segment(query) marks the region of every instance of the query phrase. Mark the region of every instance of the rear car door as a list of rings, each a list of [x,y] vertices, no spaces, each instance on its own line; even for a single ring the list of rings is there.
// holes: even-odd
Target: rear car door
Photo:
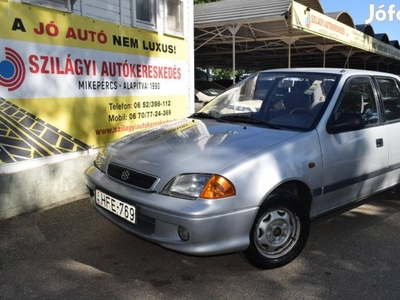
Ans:
[[[387,77],[376,77],[377,86],[380,92],[380,96],[382,100],[385,123],[385,130],[388,136],[386,143],[388,150],[388,172],[385,177],[384,186],[391,186],[398,183],[400,180],[400,83],[397,78]]]
[[[361,115],[366,126],[359,130],[350,130],[338,133],[328,133],[326,129],[319,131],[323,161],[324,186],[321,190],[322,195],[316,198],[316,202],[313,206],[314,213],[318,214],[338,207],[370,194],[380,189],[387,169],[388,153],[388,144],[387,134],[382,123],[381,111],[378,100],[378,96],[372,76],[351,76],[346,82],[330,118],[336,119],[345,113],[355,113]]]

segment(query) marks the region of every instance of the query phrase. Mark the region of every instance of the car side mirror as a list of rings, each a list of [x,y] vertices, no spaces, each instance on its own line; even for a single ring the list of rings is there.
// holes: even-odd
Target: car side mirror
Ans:
[[[328,122],[327,128],[326,128],[328,133],[332,134],[351,131],[359,130],[364,128],[365,127],[365,123],[361,115],[357,113],[343,113],[339,115],[339,116],[336,120]]]

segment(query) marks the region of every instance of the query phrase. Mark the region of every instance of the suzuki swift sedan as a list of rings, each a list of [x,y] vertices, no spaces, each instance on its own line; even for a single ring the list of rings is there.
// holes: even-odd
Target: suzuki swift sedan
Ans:
[[[310,229],[310,220],[361,200],[397,184],[400,176],[400,78],[392,74],[346,69],[279,69],[259,72],[250,76],[218,96],[200,111],[186,118],[145,131],[134,133],[109,144],[98,155],[93,165],[85,171],[85,177],[91,201],[96,210],[114,223],[136,236],[170,249],[192,255],[212,255],[237,252],[249,263],[261,269],[270,269],[286,265],[298,256],[306,244]]]

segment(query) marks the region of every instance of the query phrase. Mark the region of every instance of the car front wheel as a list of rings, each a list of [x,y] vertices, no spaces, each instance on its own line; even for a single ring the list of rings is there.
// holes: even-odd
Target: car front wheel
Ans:
[[[296,195],[286,192],[280,192],[270,196],[261,206],[257,215],[250,234],[250,244],[248,248],[241,253],[244,259],[254,266],[261,269],[273,269],[287,264],[297,257],[304,247],[308,238],[310,227],[309,214],[301,200]]]

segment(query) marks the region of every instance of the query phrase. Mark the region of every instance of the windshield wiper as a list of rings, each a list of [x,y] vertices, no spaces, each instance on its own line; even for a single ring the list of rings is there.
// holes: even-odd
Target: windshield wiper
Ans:
[[[280,129],[280,127],[254,118],[248,115],[227,115],[225,116],[221,116],[220,119],[227,121],[237,122],[241,122],[249,124],[253,124],[267,126],[274,129]]]

